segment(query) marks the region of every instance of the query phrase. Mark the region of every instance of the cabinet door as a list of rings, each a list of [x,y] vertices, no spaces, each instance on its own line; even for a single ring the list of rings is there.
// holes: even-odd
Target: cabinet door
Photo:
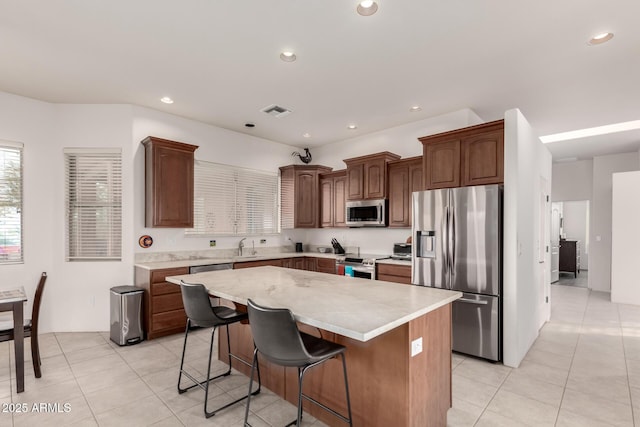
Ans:
[[[504,168],[503,139],[504,130],[500,130],[476,135],[462,139],[462,186],[493,184],[499,184],[503,182]]]
[[[317,208],[318,204],[317,197],[318,174],[314,172],[304,171],[296,171],[295,212],[295,228],[314,228],[318,226],[318,218],[319,214]]]
[[[324,178],[320,180],[320,227],[330,227],[334,226],[334,178]]]
[[[305,258],[305,270],[310,271],[317,271],[317,259],[315,258]]]
[[[145,146],[145,181],[145,227],[193,228],[194,151],[198,147],[157,138],[149,137],[142,141]]]
[[[385,197],[386,193],[385,185],[386,163],[384,159],[374,160],[370,160],[364,164],[364,199],[380,199]]]
[[[341,177],[335,177],[333,183],[334,198],[333,199],[333,223],[334,227],[346,227],[346,209],[345,205],[346,201],[346,187],[347,179],[345,175]]]
[[[460,139],[451,140],[426,144],[424,148],[424,160],[425,186],[427,190],[442,188],[460,187]]]
[[[389,184],[389,227],[409,227],[410,196],[409,189],[410,184],[409,179],[409,166],[405,164],[394,165],[389,167],[389,172],[388,176]]]
[[[294,258],[293,264],[293,268],[295,269],[304,270],[306,269],[306,262],[304,257],[300,257],[298,258]]]
[[[364,198],[364,164],[358,164],[347,167],[347,200],[360,200]]]

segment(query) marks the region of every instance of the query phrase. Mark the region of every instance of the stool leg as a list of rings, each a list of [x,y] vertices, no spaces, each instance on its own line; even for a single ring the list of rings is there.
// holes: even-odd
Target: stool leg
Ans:
[[[212,354],[214,342],[216,327],[213,327],[212,330],[208,363],[206,379],[204,385],[205,395],[204,404],[204,408],[205,418],[209,418],[215,414],[215,410],[211,412],[207,411],[209,385],[210,385],[211,378],[210,376],[211,368]],[[230,367],[229,370],[230,373]]]
[[[302,369],[298,368],[299,383],[298,402],[298,406],[297,417],[296,426],[301,426],[303,408],[302,410],[302,397],[303,379],[306,369],[300,370]]]
[[[179,375],[177,386],[177,388],[180,395],[188,390],[188,388],[183,390],[180,386],[182,376],[183,372],[184,361],[187,343],[187,339],[190,327],[190,319],[187,319],[184,340],[183,349],[181,359]]]
[[[348,384],[347,373],[346,363],[345,356],[344,352],[341,354],[342,358],[343,370],[344,374],[345,388],[347,405],[348,413],[349,426],[352,426],[352,415],[350,403],[350,397]]]
[[[251,393],[253,381],[253,374],[257,364],[258,366],[258,379],[260,384],[259,363],[258,365],[257,355],[258,351],[257,348],[254,348],[254,354],[250,374],[250,379],[246,405],[244,422],[243,427],[251,427],[248,422],[249,411],[251,396],[255,393]],[[259,386],[258,391],[260,390],[260,385]]]

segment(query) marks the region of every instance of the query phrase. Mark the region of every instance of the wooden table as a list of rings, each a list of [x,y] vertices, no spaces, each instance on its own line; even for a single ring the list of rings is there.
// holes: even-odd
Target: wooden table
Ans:
[[[0,312],[7,311],[13,311],[14,339],[15,357],[17,392],[19,393],[24,392],[24,323],[23,306],[27,298],[23,287],[15,289],[0,290]]]
[[[312,332],[347,347],[346,356],[349,374],[349,385],[354,425],[372,427],[438,427],[446,425],[447,411],[451,405],[451,302],[462,296],[459,292],[356,278],[277,267],[256,267],[247,269],[218,271],[167,277],[168,282],[179,284],[181,279],[189,283],[203,283],[211,294],[234,303],[241,309],[249,298],[262,305],[289,308],[303,327],[312,326]],[[342,413],[346,413],[340,363],[331,361],[313,369],[305,379],[305,389],[308,394]],[[278,395],[297,405],[297,372],[270,364],[262,358],[260,362],[262,384]],[[249,325],[239,323],[230,326],[232,353],[251,361],[254,346]],[[328,413],[305,401],[305,410],[329,425],[344,425]],[[226,357],[226,345],[219,345],[221,361]],[[239,363],[233,367],[248,375],[248,368]],[[220,342],[226,342],[226,331],[221,327],[219,336]],[[412,352],[413,343],[422,343],[421,350]]]

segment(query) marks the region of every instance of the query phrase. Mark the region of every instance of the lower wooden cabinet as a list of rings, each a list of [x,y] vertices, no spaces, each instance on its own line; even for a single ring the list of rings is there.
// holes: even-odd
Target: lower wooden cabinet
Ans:
[[[261,260],[251,261],[235,262],[233,265],[233,269],[249,268],[253,267],[268,266],[274,266],[281,267],[283,266],[282,259],[273,259],[271,260]]]
[[[377,266],[377,280],[393,282],[407,284],[411,284],[411,265],[386,264],[378,263]]]
[[[150,340],[159,337],[185,331],[186,317],[182,301],[180,286],[170,283],[164,279],[168,276],[182,275],[190,273],[188,267],[151,270],[135,267],[135,286],[145,289],[143,307],[146,338]]]
[[[331,258],[315,258],[316,262],[316,271],[331,274],[336,274],[336,263],[335,259]]]

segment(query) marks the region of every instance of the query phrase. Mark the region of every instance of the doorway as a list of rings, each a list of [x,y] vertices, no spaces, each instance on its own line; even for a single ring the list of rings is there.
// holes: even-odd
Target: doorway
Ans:
[[[579,201],[560,201],[552,203],[551,211],[551,260],[552,264],[551,283],[588,288],[589,242],[589,225],[590,207],[588,199]]]

